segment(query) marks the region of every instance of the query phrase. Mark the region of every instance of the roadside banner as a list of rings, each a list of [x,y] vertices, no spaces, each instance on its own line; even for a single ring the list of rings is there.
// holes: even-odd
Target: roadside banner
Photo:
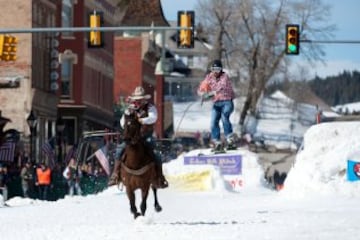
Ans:
[[[169,176],[167,176],[167,180],[168,180],[171,187],[178,190],[187,191],[202,191],[211,190],[213,186],[212,187],[212,182],[211,171],[209,170],[203,170],[205,171],[198,172],[194,172],[181,174]]]
[[[218,166],[220,169],[222,175],[241,175],[242,173],[242,156],[238,154],[218,154],[216,155],[210,155],[188,156],[184,156],[184,164],[187,165],[209,165],[207,164]]]

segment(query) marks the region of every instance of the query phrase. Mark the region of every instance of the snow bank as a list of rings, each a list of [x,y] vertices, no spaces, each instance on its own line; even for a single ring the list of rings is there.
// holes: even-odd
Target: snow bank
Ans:
[[[360,122],[334,122],[315,125],[308,130],[304,136],[304,149],[298,153],[296,160],[286,179],[283,194],[302,196],[313,193],[330,194],[340,194],[350,196],[360,196],[360,181],[354,182],[348,182],[346,176],[347,160],[350,158],[354,159],[353,153],[360,151]]]
[[[258,162],[258,156],[255,154],[245,149],[241,149],[233,151],[229,151],[225,154],[232,155],[236,154],[241,156],[241,173],[236,175],[222,175],[219,166],[208,164],[200,165],[184,164],[184,156],[197,156],[200,154],[207,155],[211,155],[211,149],[197,149],[181,155],[178,158],[167,163],[163,164],[164,172],[170,183],[170,188],[172,186],[178,190],[193,191],[216,190],[214,191],[240,191],[251,188],[263,187],[264,174],[261,166]]]

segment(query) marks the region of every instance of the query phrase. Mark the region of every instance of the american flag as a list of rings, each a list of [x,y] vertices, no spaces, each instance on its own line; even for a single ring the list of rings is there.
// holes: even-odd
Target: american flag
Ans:
[[[0,147],[0,161],[11,162],[14,160],[14,155],[15,151],[16,143],[11,141],[6,141],[8,142],[4,142]]]
[[[48,157],[49,162],[49,167],[52,168],[55,166],[55,150],[52,144],[54,144],[54,138],[51,138],[42,145],[42,150],[47,157]]]
[[[95,153],[96,156],[105,172],[106,172],[109,177],[110,174],[110,170],[109,161],[107,157],[106,156],[106,147],[107,147],[106,145],[98,149]]]

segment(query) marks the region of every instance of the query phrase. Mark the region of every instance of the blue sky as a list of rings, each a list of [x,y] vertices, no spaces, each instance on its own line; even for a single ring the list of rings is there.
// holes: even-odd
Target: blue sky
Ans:
[[[356,70],[360,71],[360,44],[325,44],[326,58],[325,56],[326,66],[319,64],[314,68],[314,66],[311,67],[313,74],[317,74],[322,77],[329,75],[333,75],[344,70]],[[360,41],[360,16],[359,12],[360,8],[360,0],[343,0],[339,1],[323,0],[325,2],[332,4],[331,19],[332,23],[337,24],[337,30],[334,34],[336,40],[356,40]],[[177,19],[177,11],[184,10],[194,10],[197,0],[161,0],[164,13],[167,20],[171,21]],[[299,61],[302,61],[301,56],[299,56]]]

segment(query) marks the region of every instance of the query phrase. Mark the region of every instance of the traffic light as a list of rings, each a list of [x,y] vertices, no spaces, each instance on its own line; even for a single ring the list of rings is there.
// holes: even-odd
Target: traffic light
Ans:
[[[99,31],[91,31],[89,32],[88,43],[88,47],[91,48],[97,48],[102,47],[104,46],[103,37],[103,33]],[[101,26],[103,23],[103,16],[102,12],[98,12],[94,11],[89,14],[89,23],[90,27],[95,28],[101,27]]]
[[[3,54],[3,48],[4,40],[5,36],[4,35],[0,35],[0,60]]]
[[[17,49],[17,45],[18,41],[16,37],[9,35],[0,35],[0,56],[1,60],[6,61],[15,61],[17,57],[16,55]]]
[[[188,30],[186,29],[182,29],[178,31],[177,38],[177,47],[180,48],[194,48],[194,15],[195,17],[194,11],[178,11],[178,27],[191,27],[193,28]]]
[[[285,53],[288,55],[298,55],[299,53],[300,44],[299,43],[299,25],[293,24],[289,24],[287,25],[286,26],[286,46]]]

